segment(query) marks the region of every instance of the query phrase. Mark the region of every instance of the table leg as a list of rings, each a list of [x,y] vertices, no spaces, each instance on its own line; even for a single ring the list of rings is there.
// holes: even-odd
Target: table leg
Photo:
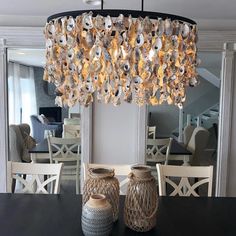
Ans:
[[[30,154],[32,163],[36,163],[37,161],[36,162],[37,154],[33,153],[32,153]]]
[[[184,155],[183,162],[183,166],[190,166],[190,155]]]

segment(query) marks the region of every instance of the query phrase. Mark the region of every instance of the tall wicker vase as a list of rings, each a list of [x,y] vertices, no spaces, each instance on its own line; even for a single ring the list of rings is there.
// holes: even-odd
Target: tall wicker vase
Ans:
[[[115,173],[114,174],[114,169],[102,168],[91,168],[88,170],[89,174],[89,178],[85,181],[84,185],[83,194],[83,205],[88,201],[91,195],[96,194],[104,194],[106,197],[109,203],[111,204],[113,213],[113,219],[115,222],[118,218],[119,196],[119,181],[114,177]]]
[[[124,218],[125,224],[131,229],[135,231],[142,232],[146,232],[150,230],[155,227],[156,223],[156,216],[158,204],[157,187],[155,178],[151,175],[151,171],[150,167],[142,165],[136,165],[131,168],[131,172],[129,176],[130,180],[128,185],[126,199],[125,198]]]

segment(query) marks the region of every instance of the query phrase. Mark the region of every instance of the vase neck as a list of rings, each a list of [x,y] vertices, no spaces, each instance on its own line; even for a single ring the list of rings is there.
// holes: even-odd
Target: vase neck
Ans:
[[[104,168],[90,168],[89,171],[89,176],[92,178],[109,178],[114,177],[114,169]]]
[[[90,196],[88,203],[91,207],[98,208],[105,205],[107,201],[106,198],[106,196],[102,194],[94,194]]]
[[[136,165],[138,166],[133,166],[131,169],[133,174],[136,178],[143,179],[149,179],[151,176],[152,178],[151,171],[150,167],[143,165]]]

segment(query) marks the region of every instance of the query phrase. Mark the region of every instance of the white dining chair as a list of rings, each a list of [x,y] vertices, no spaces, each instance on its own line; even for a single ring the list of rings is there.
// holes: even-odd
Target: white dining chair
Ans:
[[[80,184],[80,160],[81,162],[80,150],[81,142],[80,138],[66,138],[50,137],[49,135],[48,139],[48,143],[50,159],[50,163],[64,163],[64,164],[62,172],[62,180],[75,180],[76,182],[76,194],[79,194]]]
[[[158,164],[156,165],[158,177],[159,193],[160,196],[167,196],[166,190],[167,184],[171,186],[174,190],[168,196],[177,196],[175,195],[184,196],[193,196],[197,197],[200,195],[195,191],[198,187],[204,184],[208,184],[207,195],[209,198],[212,194],[212,188],[213,170],[213,166],[182,166],[164,165]],[[194,183],[192,185],[189,180],[192,179]]]
[[[105,164],[104,164],[86,163],[83,163],[84,176],[84,180],[85,180],[89,177],[88,174],[88,170],[91,168],[105,168],[114,169],[115,173],[115,177],[118,179],[120,188],[120,193],[121,195],[125,195],[127,190],[127,185],[129,181],[128,176],[130,174],[131,170],[131,165],[123,165]]]
[[[147,129],[148,138],[150,138],[155,139],[156,137],[156,126],[148,126]]]
[[[157,163],[161,162],[167,164],[168,164],[168,159],[169,157],[172,140],[172,138],[164,138],[160,139],[147,139],[147,145],[146,158],[146,162],[152,162]]]
[[[18,189],[17,192],[24,193],[37,193],[48,194],[49,192],[46,188],[50,188],[54,194],[58,194],[60,191],[60,183],[61,173],[63,165],[62,163],[58,164],[26,163],[10,162],[10,160],[7,164],[7,192],[12,193],[12,184],[14,180],[18,181],[18,185],[23,187],[22,189]],[[25,178],[22,176],[26,176]]]
[[[80,136],[80,125],[66,124],[64,124],[63,127],[63,138],[79,138]]]

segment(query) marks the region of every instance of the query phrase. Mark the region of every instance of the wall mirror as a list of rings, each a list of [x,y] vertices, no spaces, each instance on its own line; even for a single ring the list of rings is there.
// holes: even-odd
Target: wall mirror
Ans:
[[[193,88],[189,87],[187,88],[186,97],[187,95],[186,101],[182,110],[173,105],[148,106],[147,111],[147,145],[146,156],[147,160],[152,160],[152,158],[158,158],[163,159],[163,157],[158,157],[158,150],[154,148],[154,141],[149,139],[160,139],[172,137],[173,139],[170,151],[168,164],[187,165],[214,165],[214,187],[216,182],[215,174],[216,174],[218,134],[219,118],[220,86],[222,52],[211,52],[203,51],[198,53],[201,63],[198,68],[199,85]],[[189,152],[193,153],[192,158],[189,158]],[[201,132],[197,132],[197,130],[202,130]]]
[[[9,138],[9,160],[20,162],[49,162],[48,144],[46,139],[47,135],[69,138],[76,137],[80,137],[80,107],[76,106],[72,108],[62,108],[55,105],[55,85],[47,82],[43,81],[43,77],[45,61],[45,49],[15,48],[9,48],[7,51],[7,72],[8,76],[7,80],[8,90],[8,116]],[[74,181],[66,180],[62,180],[61,193],[76,193],[76,178]],[[15,192],[19,187],[16,181]],[[72,114],[72,119],[69,115]]]

